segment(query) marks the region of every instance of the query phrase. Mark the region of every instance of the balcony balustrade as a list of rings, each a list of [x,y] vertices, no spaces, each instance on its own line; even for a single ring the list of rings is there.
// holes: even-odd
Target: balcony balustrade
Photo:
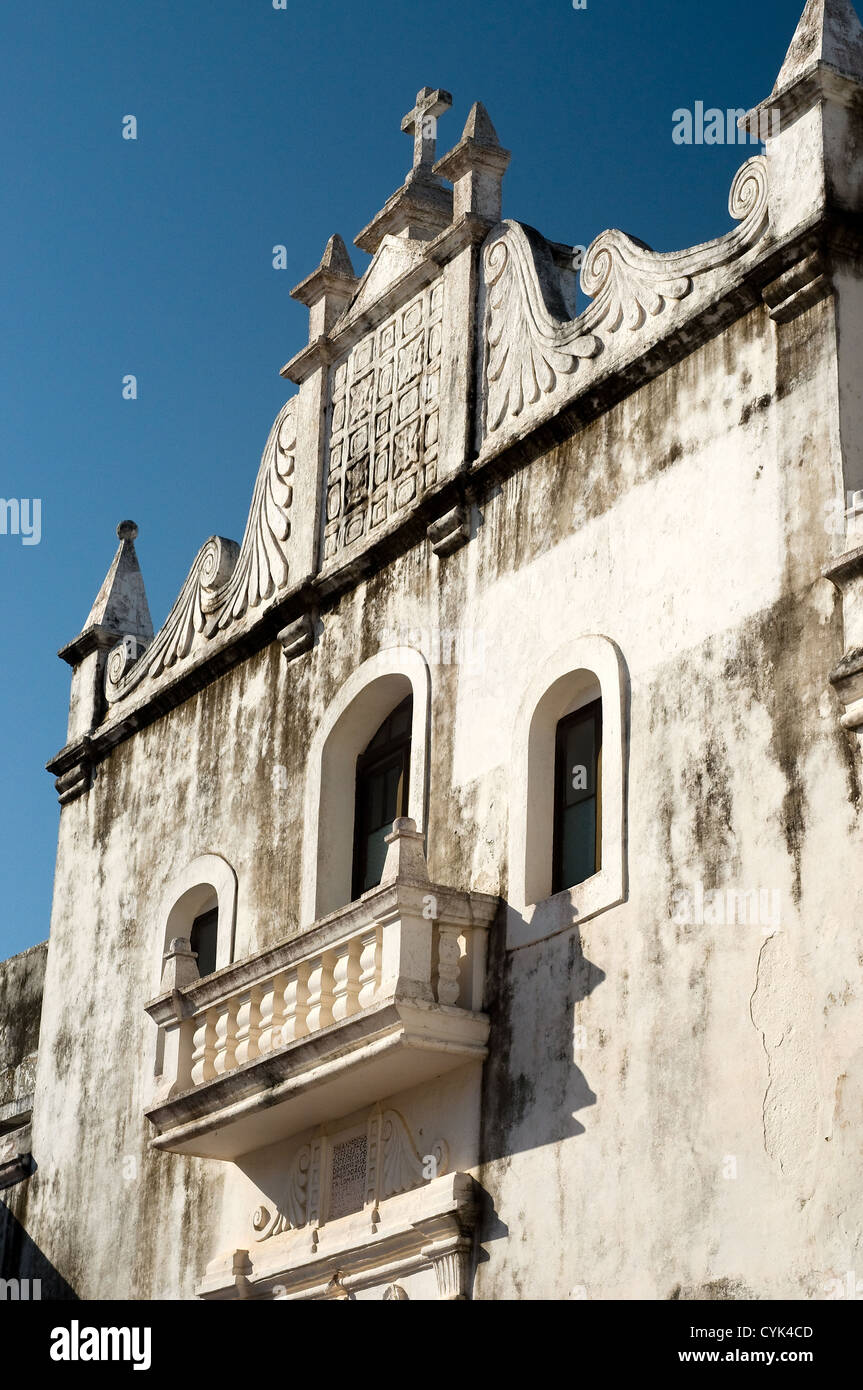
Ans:
[[[154,1103],[147,1113],[156,1131],[150,1145],[157,1149],[230,1159],[486,1056],[489,1021],[483,1010],[487,930],[499,903],[493,896],[447,888],[430,883],[420,836],[411,820],[396,821],[380,886],[285,942],[200,979],[188,941],[174,940],[165,958],[161,995],[146,1007],[160,1029],[161,1073]]]

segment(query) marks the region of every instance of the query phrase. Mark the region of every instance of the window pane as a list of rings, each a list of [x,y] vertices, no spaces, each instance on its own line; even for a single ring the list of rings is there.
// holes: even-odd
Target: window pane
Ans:
[[[367,825],[370,830],[378,829],[385,822],[385,811],[384,807],[385,793],[384,776],[379,772],[369,773],[368,782],[368,818]]]
[[[353,882],[353,897],[357,896],[380,883],[387,850],[385,838],[391,831],[393,822],[405,812],[410,760],[410,735],[412,720],[412,700],[409,696],[388,716],[357,761]]]
[[[366,846],[366,859],[365,874],[361,889],[363,893],[378,884],[381,880],[388,847],[384,840],[391,830],[391,823],[382,826],[367,837]]]
[[[406,735],[410,732],[412,719],[412,700],[410,696],[394,713],[391,719],[390,735],[393,739]]]
[[[565,752],[565,789],[566,805],[572,805],[596,794],[596,725],[592,712],[587,718],[572,724],[566,731]]]
[[[584,881],[596,872],[596,801],[594,797],[565,808],[563,815],[561,847],[561,859],[562,887],[572,887]]]
[[[197,917],[193,924],[191,934],[191,949],[197,953],[197,968],[202,977],[215,972],[216,966],[218,923],[218,907]]]
[[[600,857],[602,714],[600,701],[595,701],[563,719],[558,724],[556,747],[552,892],[559,892],[583,882],[598,872]]]
[[[383,820],[388,822],[391,827],[399,812],[399,787],[402,776],[402,767],[401,760],[386,771],[386,789]]]

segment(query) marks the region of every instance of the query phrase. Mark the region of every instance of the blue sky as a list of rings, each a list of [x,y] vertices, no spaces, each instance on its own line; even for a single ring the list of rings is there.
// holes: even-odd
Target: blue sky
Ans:
[[[5,187],[0,205],[3,323],[0,339],[0,496],[42,500],[42,539],[37,546],[0,534],[0,726],[3,774],[0,798],[0,957],[22,949],[48,934],[58,814],[53,784],[43,765],[65,742],[69,673],[55,651],[79,632],[114,552],[116,522],[133,517],[154,623],[160,626],[200,545],[212,533],[241,538],[261,450],[287,389],[277,370],[306,341],[307,311],[289,298],[290,288],[316,266],[329,234],[339,230],[348,245],[404,178],[412,150],[399,122],[423,84],[449,89],[455,105],[439,122],[439,155],[457,141],[472,101],[483,100],[512,159],[504,184],[504,215],[534,224],[550,239],[585,244],[606,227],[618,226],[663,251],[695,244],[728,230],[727,195],[732,174],[754,148],[676,145],[670,136],[676,107],[748,107],[769,94],[804,0],[729,0],[718,6],[682,0],[591,0],[579,11],[567,0],[348,4],[258,0],[28,0],[3,5],[0,26],[4,76],[0,92],[0,136]],[[138,400],[122,400],[122,378],[137,376]],[[138,140],[122,139],[123,116],[137,117]],[[286,245],[288,269],[273,270],[272,247]],[[368,258],[351,248],[357,271]]]

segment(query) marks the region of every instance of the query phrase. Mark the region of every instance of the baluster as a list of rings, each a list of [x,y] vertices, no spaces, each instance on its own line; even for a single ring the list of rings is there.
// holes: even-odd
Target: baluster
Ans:
[[[310,963],[308,982],[308,994],[306,1024],[309,1033],[330,1025],[333,1020],[332,1009],[333,997],[331,992],[334,957],[332,952],[325,952]]]
[[[361,938],[355,938],[336,948],[336,957],[333,974],[333,1002],[332,1013],[334,1021],[339,1021],[354,1014],[358,1008],[357,999],[359,992]]]
[[[459,926],[450,926],[440,923],[439,928],[438,979],[437,997],[440,1004],[453,1005],[457,1002],[460,990],[460,968],[461,952],[459,938],[460,930]]]
[[[216,1075],[221,1075],[235,1067],[236,1001],[232,1001],[228,1004],[219,1006],[216,1011],[215,1035],[216,1033],[214,1067]]]
[[[216,1052],[216,1039],[215,1020],[212,1011],[207,1011],[194,1020],[193,1047],[191,1075],[192,1082],[195,1086],[212,1079],[216,1074],[214,1063]]]
[[[262,987],[260,1003],[260,1035],[258,1041],[258,1053],[262,1056],[273,1050],[282,1046],[286,1040],[284,1034],[287,975],[279,974],[270,982]]]
[[[236,1001],[235,1065],[239,1066],[258,1057],[259,1019],[259,990],[254,988],[243,992]]]
[[[283,1022],[281,1026],[281,1039],[279,1045],[283,1046],[308,1033],[307,1012],[308,988],[307,984],[308,966],[302,965],[287,971],[284,977],[283,1002]]]
[[[372,1005],[380,984],[381,958],[381,925],[377,923],[359,938],[360,942],[358,1008],[363,1009]]]

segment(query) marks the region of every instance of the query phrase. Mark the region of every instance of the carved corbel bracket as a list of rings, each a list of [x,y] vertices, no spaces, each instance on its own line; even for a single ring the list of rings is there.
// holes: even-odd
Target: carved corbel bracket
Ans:
[[[423,1248],[423,1256],[433,1265],[437,1282],[438,1296],[441,1301],[467,1301],[470,1280],[472,1245],[471,1239],[462,1233],[435,1242]]]
[[[433,552],[440,558],[447,556],[465,544],[470,539],[470,526],[468,510],[463,505],[458,505],[429,525],[427,533]]]
[[[286,661],[290,662],[312,648],[315,640],[315,626],[312,614],[306,613],[280,631],[278,635]]]
[[[764,287],[761,293],[771,318],[778,323],[788,323],[832,292],[832,287],[820,254],[817,250],[790,267],[774,281]]]
[[[55,785],[60,805],[64,806],[88,792],[92,783],[95,760],[90,739],[84,736],[79,742],[64,749],[46,765],[49,772],[56,774]]]

